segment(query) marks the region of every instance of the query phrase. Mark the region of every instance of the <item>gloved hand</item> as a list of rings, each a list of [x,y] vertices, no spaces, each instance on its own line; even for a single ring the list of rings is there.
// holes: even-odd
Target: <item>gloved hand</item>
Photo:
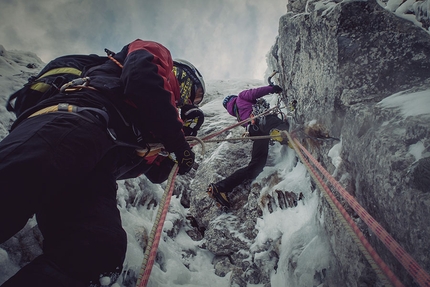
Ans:
[[[195,155],[191,148],[187,142],[181,146],[181,147],[174,151],[179,168],[178,174],[182,175],[190,171],[193,166],[195,158]]]
[[[273,90],[273,93],[281,93],[283,90],[280,86],[276,85],[274,85],[272,86]]]

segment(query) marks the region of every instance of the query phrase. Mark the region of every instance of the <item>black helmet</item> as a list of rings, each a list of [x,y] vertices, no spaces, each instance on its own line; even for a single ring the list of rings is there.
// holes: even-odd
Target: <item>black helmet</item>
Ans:
[[[185,60],[179,59],[173,59],[173,71],[179,83],[180,87],[180,92],[181,98],[178,104],[179,107],[185,104],[190,101],[194,104],[199,104],[195,103],[196,91],[199,88],[201,88],[203,93],[199,102],[202,100],[205,93],[205,83],[202,76],[198,70],[189,62]]]

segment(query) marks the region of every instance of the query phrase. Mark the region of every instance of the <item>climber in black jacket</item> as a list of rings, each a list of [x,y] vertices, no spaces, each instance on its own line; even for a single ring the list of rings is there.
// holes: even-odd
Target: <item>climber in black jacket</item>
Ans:
[[[116,180],[124,166],[134,166],[130,161],[142,161],[136,154],[136,149],[146,147],[147,143],[156,142],[161,143],[166,151],[175,155],[180,174],[186,174],[194,164],[194,154],[186,140],[177,108],[186,105],[191,105],[202,99],[204,92],[204,82],[197,70],[183,61],[174,64],[168,49],[157,42],[137,40],[127,45],[110,59],[88,70],[81,80],[83,84],[76,87],[72,85],[37,103],[22,113],[8,136],[0,142],[0,243],[6,241],[21,229],[34,214],[44,239],[42,254],[19,271],[1,287],[24,286],[99,286],[99,277],[103,275],[115,279],[121,271],[127,243],[116,201]]]

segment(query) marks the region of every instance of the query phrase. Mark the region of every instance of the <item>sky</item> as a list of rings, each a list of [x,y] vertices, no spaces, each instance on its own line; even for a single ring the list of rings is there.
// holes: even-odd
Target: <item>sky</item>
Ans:
[[[281,209],[276,207],[272,213],[265,208],[255,227],[258,232],[250,250],[264,250],[263,246],[269,241],[274,242],[281,239],[278,270],[270,275],[271,286],[276,287],[312,286],[314,270],[330,269],[329,238],[321,232],[320,226],[324,220],[324,216],[318,213],[318,204],[321,194],[313,190],[309,176],[303,164],[298,161],[294,151],[286,146],[282,146],[277,143],[269,148],[269,164],[254,181],[258,182],[277,171],[281,182],[271,187],[263,185],[260,196],[278,190],[293,190],[297,193],[302,192],[304,197],[295,208]],[[207,250],[200,247],[202,242],[192,240],[186,233],[186,226],[182,226],[176,238],[171,238],[164,234],[158,248],[163,254],[164,272],[157,263],[153,267],[148,286],[153,287],[163,286],[182,287],[229,286],[229,273],[224,277],[216,276],[212,262],[214,255]],[[136,232],[143,228],[150,230],[155,219],[156,209],[140,205],[126,204],[129,195],[124,181],[118,181],[118,208],[121,214],[123,227],[127,233],[128,243],[124,269],[136,274],[140,272],[144,252],[139,243],[141,233]],[[8,51],[0,48],[0,140],[6,136],[8,127],[13,119],[12,113],[5,111],[4,104],[8,96],[24,84],[28,76],[27,72],[37,72],[26,67],[27,63],[38,62],[34,58],[36,54]],[[224,95],[250,88],[263,85],[264,81],[254,80],[211,80],[207,82],[208,94],[200,107],[206,115],[217,115],[207,117],[199,133],[200,138],[213,132],[213,125],[234,124],[236,120],[225,112],[222,103]],[[379,102],[380,108],[397,110],[399,114],[405,116],[423,116],[430,117],[430,90],[411,93],[403,92],[392,95]],[[13,260],[23,247],[17,243],[7,250],[0,247],[0,285],[20,269]],[[197,156],[196,160],[200,167],[210,163],[210,158],[224,156],[226,161],[233,161],[229,156],[232,151],[249,147],[241,144],[224,142],[224,144],[213,143],[204,156]],[[135,186],[136,202],[140,202],[143,193],[152,195],[156,198],[161,198],[165,188],[161,185],[152,184],[143,176],[128,182],[128,186]],[[188,212],[180,203],[180,198],[173,196],[170,203],[170,209],[167,215],[163,233],[173,225],[178,216],[185,218]],[[341,164],[342,142],[335,142],[327,154],[336,168]],[[422,141],[410,146],[409,152],[418,160],[427,155]],[[297,265],[293,275],[288,271],[290,258],[297,258]],[[234,215],[220,214],[216,220],[236,220]],[[232,130],[233,137],[243,134],[242,126]],[[184,250],[192,250],[195,255],[190,258],[181,255]],[[120,277],[113,287],[123,287],[125,278]],[[276,101],[276,94],[265,98],[273,105]],[[28,226],[35,226],[34,218],[29,221]],[[297,256],[297,246],[300,246],[301,254]],[[264,287],[260,284],[252,287]],[[214,173],[220,172],[215,169]]]
[[[0,12],[0,44],[7,50],[15,50],[33,51],[46,63],[56,57],[68,54],[93,54],[104,55],[104,48],[116,51],[137,38],[156,41],[164,45],[171,51],[173,58],[183,58],[193,63],[206,79],[264,79],[267,67],[266,56],[275,41],[278,31],[279,18],[287,12],[287,0],[171,0],[95,0],[91,1],[75,0],[41,0],[37,1],[19,0],[2,0]]]

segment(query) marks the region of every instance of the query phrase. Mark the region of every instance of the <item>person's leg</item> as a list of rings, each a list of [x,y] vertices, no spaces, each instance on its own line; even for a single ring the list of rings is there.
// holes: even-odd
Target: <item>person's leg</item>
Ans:
[[[92,170],[103,155],[113,145],[105,131],[97,125],[70,114],[59,114],[53,113],[25,120],[4,139],[0,143],[0,243],[5,241],[18,232],[41,206],[64,187],[82,179],[88,172]]]
[[[277,129],[281,131],[288,131],[289,129],[289,125],[288,121],[284,121],[279,118],[275,115],[270,115],[265,117],[265,121],[263,126],[262,124],[260,127],[261,132],[265,135],[269,135],[271,130],[276,128]]]
[[[278,116],[274,115],[270,115],[265,118],[264,124],[260,125],[261,130],[263,135],[272,135],[273,137],[272,139],[281,143],[282,144],[288,144],[288,140],[287,135],[282,131],[289,131],[289,125],[288,121],[284,121],[278,118]]]
[[[83,283],[78,281],[64,273],[57,265],[44,255],[42,254],[34,260],[29,264],[25,266],[16,274],[8,280],[1,285],[1,287],[10,287],[33,286],[56,287],[88,287],[88,284]],[[21,276],[20,274],[25,274],[25,276]]]
[[[247,179],[254,179],[260,174],[264,167],[267,161],[269,144],[269,139],[262,139],[258,140],[254,140],[253,144],[251,156],[251,160],[247,166],[243,168],[237,170],[232,174],[223,180],[216,183],[217,186],[221,192],[225,192],[227,193]]]
[[[5,283],[4,287],[33,286],[68,286],[98,286],[100,275],[112,277],[113,283],[120,273],[125,256],[127,243],[126,234],[122,227],[120,215],[116,200],[116,183],[113,173],[106,169],[105,162],[82,181],[70,186],[52,198],[51,202],[36,214],[39,229],[44,237],[43,249],[44,254],[23,268]],[[38,284],[34,285],[35,279]]]
[[[100,168],[95,171],[83,182],[72,189],[64,196],[57,198],[56,202],[42,212],[35,214],[44,238],[44,252],[47,257],[54,262],[64,271],[72,277],[77,278],[87,283],[91,281],[97,285],[100,275],[116,277],[121,271],[126,252],[127,242],[126,234],[122,227],[120,214],[117,207],[116,194],[116,182],[112,174]]]

